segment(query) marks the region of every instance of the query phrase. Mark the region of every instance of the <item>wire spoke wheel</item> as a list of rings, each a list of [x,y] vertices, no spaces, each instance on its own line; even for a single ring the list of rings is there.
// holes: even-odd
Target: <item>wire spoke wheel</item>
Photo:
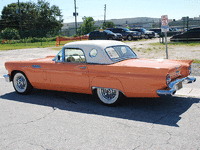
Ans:
[[[111,105],[116,104],[119,100],[119,94],[120,94],[119,90],[108,88],[97,88],[97,94],[99,98],[103,103],[107,105]]]
[[[31,91],[32,87],[25,75],[19,72],[15,74],[13,78],[13,83],[14,89],[15,89],[17,93],[22,94],[26,94]]]

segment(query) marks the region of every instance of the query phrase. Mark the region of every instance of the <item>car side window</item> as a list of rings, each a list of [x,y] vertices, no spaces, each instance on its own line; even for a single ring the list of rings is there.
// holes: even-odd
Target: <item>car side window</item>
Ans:
[[[113,31],[111,32],[117,33],[117,29],[113,29]]]
[[[122,29],[118,29],[117,33],[118,32],[119,33],[123,33],[124,30]]]
[[[63,59],[62,55],[62,51],[60,51],[57,56],[55,60],[57,62],[62,62],[63,60],[61,59]]]
[[[71,49],[65,49],[65,62],[72,63],[85,63],[85,61],[86,63],[85,56],[82,50],[78,49],[73,49],[69,48]]]

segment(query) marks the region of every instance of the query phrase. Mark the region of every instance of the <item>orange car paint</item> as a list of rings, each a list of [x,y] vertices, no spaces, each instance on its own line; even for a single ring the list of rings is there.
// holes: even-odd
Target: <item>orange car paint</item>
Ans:
[[[188,68],[192,61],[192,60],[184,61],[186,60],[161,60],[139,59],[134,59],[126,60],[114,64],[106,65],[89,64],[73,63],[55,63],[55,61],[52,61],[53,56],[49,56],[42,59],[37,59],[29,61],[20,61],[6,62],[5,66],[12,78],[13,71],[20,71],[24,73],[27,77],[34,88],[41,89],[63,91],[81,93],[92,94],[92,87],[100,87],[117,89],[121,91],[128,97],[158,97],[156,91],[159,89],[163,89],[167,88],[166,81],[166,76],[168,73],[173,75],[177,68],[170,62],[176,62],[177,66],[182,66],[180,69],[181,77],[185,77],[189,75]],[[174,75],[174,79],[179,76]]]

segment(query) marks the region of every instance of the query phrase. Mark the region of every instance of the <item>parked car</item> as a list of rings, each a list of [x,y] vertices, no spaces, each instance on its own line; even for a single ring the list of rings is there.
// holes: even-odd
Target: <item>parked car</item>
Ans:
[[[89,34],[89,40],[122,40],[122,35],[118,33],[116,34],[111,31],[107,30],[103,30],[105,31],[94,31]]]
[[[129,29],[125,28],[110,28],[106,29],[109,30],[115,33],[119,33],[122,34],[124,40],[129,40],[130,41],[134,39],[135,40],[140,39],[141,38],[141,34],[139,32],[135,31],[130,31]]]
[[[5,63],[5,67],[8,71],[8,75],[3,75],[8,82],[12,81],[15,91],[20,94],[27,94],[31,91],[33,87],[37,89],[53,90],[70,92],[91,94],[96,93],[100,100],[102,102],[107,105],[113,105],[119,102],[122,96],[131,97],[156,97],[172,95],[182,87],[182,82],[185,80],[193,82],[197,79],[188,76],[191,72],[191,65],[193,60],[177,60],[143,59],[139,59],[133,50],[123,42],[107,40],[88,40],[86,41],[82,41],[65,44],[61,51],[55,56],[48,56],[45,58],[35,59],[27,61],[10,61]]]
[[[150,38],[150,39],[154,37],[155,37],[155,32],[153,31],[149,31],[143,28],[134,28],[130,30],[133,31],[137,31],[141,33],[142,37],[146,39]]]
[[[169,28],[169,31],[167,32],[167,36],[172,36],[177,34],[181,34],[179,33],[181,32],[173,28]],[[164,33],[161,32],[161,28],[153,28],[148,31],[153,31],[159,35],[160,37],[164,36]]]
[[[170,41],[200,41],[200,27],[196,28],[193,28],[187,31],[177,35],[172,36],[170,39]]]
[[[159,35],[160,37],[162,33],[161,30],[161,28],[151,28],[153,29],[149,29],[149,31],[153,31]]]

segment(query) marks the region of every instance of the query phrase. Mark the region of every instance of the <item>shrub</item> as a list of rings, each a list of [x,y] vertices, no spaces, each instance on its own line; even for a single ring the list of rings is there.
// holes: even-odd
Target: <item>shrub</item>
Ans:
[[[1,34],[1,38],[3,39],[7,39],[9,40],[16,39],[14,40],[20,39],[19,33],[18,30],[10,28],[5,28],[7,29],[2,30]]]

